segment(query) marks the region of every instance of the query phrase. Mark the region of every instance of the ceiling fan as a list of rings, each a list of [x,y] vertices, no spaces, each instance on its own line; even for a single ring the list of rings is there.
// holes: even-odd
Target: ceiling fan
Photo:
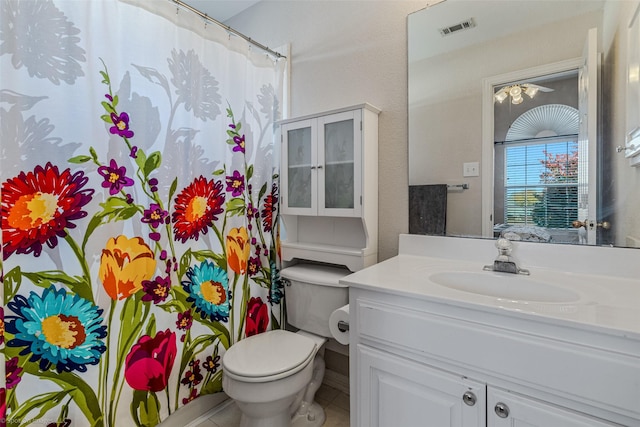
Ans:
[[[524,99],[522,95],[525,94],[532,98],[540,91],[543,92],[550,92],[554,90],[550,88],[530,83],[526,83],[522,84],[516,84],[505,86],[498,90],[494,95],[494,100],[501,103],[510,96],[511,98],[511,103],[516,105],[522,103]]]

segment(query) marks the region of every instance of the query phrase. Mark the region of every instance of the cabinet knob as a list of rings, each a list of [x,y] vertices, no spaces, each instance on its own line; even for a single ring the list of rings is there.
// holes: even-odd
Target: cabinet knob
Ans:
[[[463,401],[466,405],[470,406],[474,406],[477,400],[476,396],[473,392],[469,391],[468,391],[463,394]]]
[[[507,405],[501,402],[500,402],[495,405],[495,406],[494,410],[498,417],[503,418],[507,418],[509,415],[509,409]]]

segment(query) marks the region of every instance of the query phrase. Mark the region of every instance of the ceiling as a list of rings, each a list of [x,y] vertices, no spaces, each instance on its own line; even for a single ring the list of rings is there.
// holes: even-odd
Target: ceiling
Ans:
[[[259,2],[261,0],[181,0],[185,3],[206,14],[212,18],[220,22],[224,22],[248,8]]]

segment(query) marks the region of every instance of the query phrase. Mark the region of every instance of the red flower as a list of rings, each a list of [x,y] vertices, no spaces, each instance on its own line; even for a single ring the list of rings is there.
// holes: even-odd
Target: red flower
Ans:
[[[88,178],[80,171],[73,174],[67,169],[60,173],[57,166],[47,163],[44,168],[37,165],[33,172],[22,172],[16,177],[9,179],[1,185],[3,259],[6,260],[12,253],[25,254],[33,253],[34,256],[39,256],[45,243],[52,248],[57,247],[58,237],[63,238],[67,235],[66,228],[76,228],[72,221],[88,216],[81,208],[90,202],[94,191],[93,189],[81,189],[88,183]]]
[[[262,299],[259,297],[252,297],[248,304],[245,333],[247,337],[261,333],[266,331],[269,323],[269,313],[267,305],[263,303]]]
[[[175,210],[172,215],[172,220],[175,225],[174,230],[176,240],[181,240],[183,244],[189,239],[193,239],[198,240],[199,234],[207,234],[208,227],[212,226],[214,221],[218,219],[216,215],[223,213],[224,195],[223,185],[221,181],[215,182],[201,176],[197,178],[175,198]]]
[[[171,332],[168,328],[166,331],[159,331],[153,339],[149,335],[142,336],[132,348],[126,358],[125,363],[125,378],[130,387],[136,390],[157,392],[166,388],[173,365],[177,354],[176,339],[175,333]]]
[[[273,225],[273,215],[276,209],[279,200],[278,195],[278,188],[276,183],[273,183],[272,188],[272,192],[265,198],[264,203],[264,207],[261,215],[263,219],[263,230],[266,232],[271,232]]]

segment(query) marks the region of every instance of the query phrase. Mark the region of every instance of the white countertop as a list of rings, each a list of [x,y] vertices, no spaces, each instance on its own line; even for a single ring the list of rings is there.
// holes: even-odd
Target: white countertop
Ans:
[[[640,263],[640,252],[605,252],[605,256],[595,248],[589,248],[599,257],[596,261],[603,263],[602,274],[594,274],[594,260],[584,259],[587,272],[562,270],[535,266],[526,263],[531,251],[545,251],[551,259],[564,258],[570,260],[574,259],[573,249],[567,246],[536,244],[520,251],[522,267],[531,270],[531,276],[524,276],[483,271],[483,266],[492,263],[496,253],[491,241],[470,242],[463,239],[449,239],[443,247],[443,237],[402,235],[399,255],[345,277],[340,281],[352,287],[372,290],[488,311],[507,313],[511,316],[521,316],[567,324],[577,327],[640,340],[640,280],[635,277],[635,271]],[[434,274],[452,272],[459,275],[487,275],[496,280],[507,280],[514,278],[533,281],[543,288],[548,285],[550,291],[558,289],[571,295],[556,302],[546,300],[545,296],[519,299],[459,290],[436,283],[433,279]],[[611,268],[622,268],[614,261],[621,257],[632,257],[624,262],[633,262],[628,270],[612,273]],[[537,264],[544,264],[544,258],[538,255]],[[585,248],[577,248],[583,258]]]

